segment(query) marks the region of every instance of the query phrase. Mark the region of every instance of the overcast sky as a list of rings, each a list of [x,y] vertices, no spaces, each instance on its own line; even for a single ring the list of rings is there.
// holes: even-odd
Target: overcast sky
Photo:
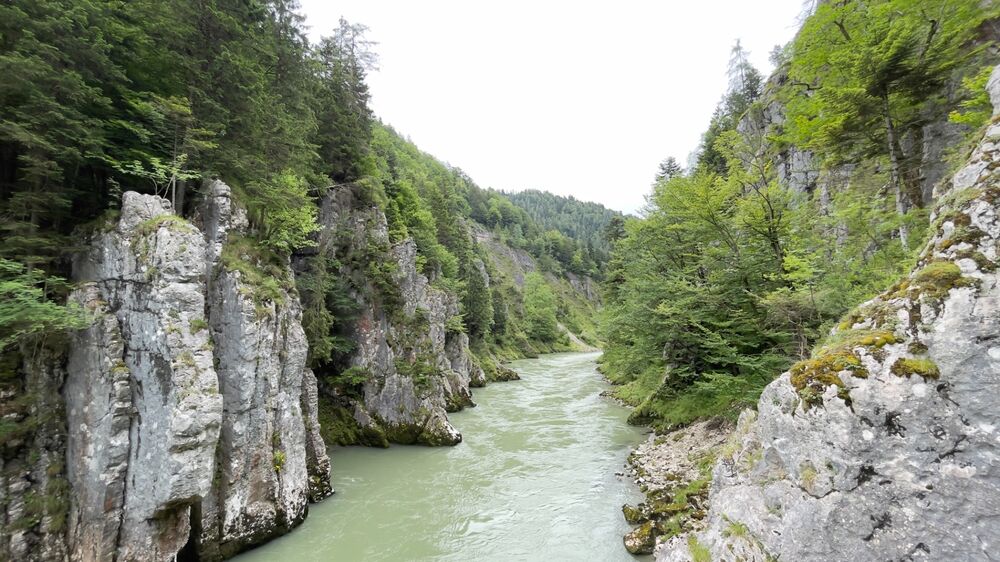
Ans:
[[[507,1],[301,0],[313,40],[331,32],[340,17],[369,26],[369,38],[379,43],[380,69],[368,76],[374,113],[431,155],[462,169],[481,186],[509,190],[535,188],[597,202],[628,213],[641,206],[659,162],[668,155],[686,163],[726,86],[725,71],[731,47],[738,37],[751,52],[751,61],[766,74],[771,69],[767,58],[774,45],[786,43],[793,36],[803,0],[587,1]]]

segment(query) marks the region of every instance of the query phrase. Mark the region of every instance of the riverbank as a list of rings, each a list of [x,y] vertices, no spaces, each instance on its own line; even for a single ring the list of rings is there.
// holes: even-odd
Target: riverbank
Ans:
[[[734,429],[734,424],[721,420],[708,420],[662,435],[653,433],[628,456],[627,464],[629,475],[646,497],[644,501],[636,505],[625,504],[622,509],[626,522],[637,526],[622,538],[626,548],[631,554],[652,554],[658,542],[666,541],[673,536],[700,528],[707,513],[707,502],[712,469],[715,463],[717,453],[725,444]]]

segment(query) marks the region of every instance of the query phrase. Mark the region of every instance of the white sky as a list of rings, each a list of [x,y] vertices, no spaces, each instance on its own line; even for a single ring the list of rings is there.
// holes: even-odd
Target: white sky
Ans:
[[[535,188],[596,202],[630,213],[642,204],[660,160],[672,155],[683,165],[694,148],[726,86],[725,72],[731,46],[738,37],[751,52],[751,61],[766,75],[770,70],[768,55],[773,47],[792,39],[803,0],[586,1],[512,0],[501,2],[447,0],[300,0],[314,41],[334,28],[340,16],[369,27],[369,38],[378,42],[379,70],[368,76],[374,113],[427,152],[466,171],[480,186],[509,190]]]

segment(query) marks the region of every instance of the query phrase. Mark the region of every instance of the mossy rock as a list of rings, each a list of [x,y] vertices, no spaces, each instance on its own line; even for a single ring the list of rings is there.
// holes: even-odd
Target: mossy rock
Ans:
[[[622,507],[622,511],[625,519],[629,524],[636,525],[649,518],[641,506],[632,506],[628,504],[624,504]]]
[[[319,402],[318,415],[321,435],[327,445],[337,444],[342,446],[353,445],[360,445],[385,448],[389,446],[389,441],[385,433],[376,428],[364,428],[359,425],[348,408],[336,405],[325,399],[321,398]]]
[[[924,296],[934,299],[941,299],[947,296],[951,289],[962,287],[975,286],[976,280],[963,277],[961,270],[956,264],[950,261],[932,261],[912,276],[912,280],[907,289],[907,295],[911,298],[918,298]]]
[[[921,377],[925,380],[936,380],[940,378],[940,371],[937,365],[930,358],[900,358],[891,366],[891,371],[894,375],[902,377],[908,377],[912,375],[916,375]]]
[[[655,526],[652,522],[646,522],[624,536],[623,540],[626,550],[634,555],[645,555],[652,554],[656,544],[656,539],[659,533]]]
[[[839,374],[843,371],[848,371],[854,376],[865,378],[869,375],[863,366],[859,357],[852,351],[845,349],[838,349],[821,355],[817,358],[804,360],[793,365],[790,370],[790,382],[807,405],[816,405],[822,403],[822,396],[827,386],[835,385],[843,391],[847,390]]]
[[[143,221],[137,225],[135,231],[138,236],[145,236],[151,234],[162,228],[166,228],[172,231],[182,233],[198,233],[197,229],[182,217],[174,214],[162,214]]]
[[[517,380],[520,380],[520,376],[517,372],[510,368],[501,364],[497,364],[495,369],[491,373],[487,373],[488,382],[505,382]]]
[[[887,330],[847,330],[833,334],[824,346],[820,348],[816,356],[796,363],[790,368],[790,381],[807,406],[822,404],[822,396],[827,386],[839,386],[838,395],[849,403],[849,395],[840,374],[845,371],[856,378],[867,378],[869,374],[856,351],[859,347],[873,352],[885,346],[899,341],[894,332]]]
[[[459,411],[467,407],[474,407],[475,403],[467,396],[460,395],[456,393],[452,393],[446,397],[446,403],[445,408],[446,412],[451,413]]]
[[[978,269],[983,272],[992,272],[996,271],[998,264],[988,258],[981,252],[971,249],[963,249],[955,252],[954,257],[956,260],[965,259],[972,259],[976,264]]]

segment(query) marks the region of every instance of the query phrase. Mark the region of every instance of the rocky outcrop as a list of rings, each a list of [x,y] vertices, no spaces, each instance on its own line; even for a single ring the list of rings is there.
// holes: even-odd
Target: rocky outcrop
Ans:
[[[70,504],[65,464],[66,427],[64,406],[59,392],[65,377],[64,359],[57,346],[50,346],[40,342],[20,346],[19,355],[24,358],[20,380],[12,381],[6,376],[0,389],[0,410],[2,417],[0,468],[0,559],[26,561],[66,560],[67,546],[64,539]]]
[[[209,184],[201,230],[172,213],[168,202],[158,197],[125,192],[120,219],[110,230],[96,233],[74,264],[74,277],[82,285],[70,298],[94,314],[91,326],[72,336],[63,395],[67,419],[66,472],[74,500],[68,516],[67,548],[73,560],[166,560],[182,552],[197,553],[202,560],[219,559],[287,530],[305,518],[307,501],[329,495],[329,462],[316,432],[315,379],[305,369],[306,345],[293,285],[284,285],[281,292],[261,293],[248,271],[259,264],[232,240],[247,224],[224,183]]]
[[[290,268],[271,272],[271,278],[261,282],[247,268],[261,267],[253,249],[240,241],[247,224],[244,212],[231,201],[229,188],[218,180],[210,185],[202,214],[206,225],[208,276],[208,322],[223,403],[222,426],[215,461],[215,484],[200,506],[198,549],[203,560],[220,559],[290,530],[305,518],[309,498],[321,498],[330,494],[329,480],[311,478],[306,448],[315,435],[307,436],[306,419],[303,410],[303,395],[308,399],[316,391],[303,386],[303,381],[315,383],[305,366],[308,348],[301,324],[301,311]],[[312,444],[314,472],[329,468],[324,447]],[[314,414],[309,423],[317,423]],[[256,285],[268,282],[267,288]]]
[[[350,368],[360,369],[367,375],[360,398],[338,397],[355,423],[368,435],[379,436],[375,441],[448,445],[459,443],[462,435],[448,422],[447,412],[474,405],[469,386],[485,383],[485,376],[469,349],[467,335],[452,328],[460,317],[460,303],[453,293],[435,286],[418,268],[416,245],[409,238],[394,244],[390,242],[385,216],[378,207],[361,205],[351,187],[331,191],[321,210],[320,252],[342,264],[340,274],[353,280],[354,297],[360,304],[352,335],[356,347],[350,358]]]
[[[513,248],[505,244],[492,232],[480,225],[473,223],[470,228],[477,243],[485,246],[496,267],[500,270],[506,272],[516,286],[520,287],[524,285],[526,274],[539,270],[533,256],[524,250]]]
[[[701,555],[716,560],[994,560],[1000,535],[1000,440],[997,389],[1000,382],[1000,276],[1000,123],[993,123],[968,163],[946,184],[932,220],[935,232],[910,276],[852,313],[812,359],[798,363],[765,389],[755,413],[743,413],[733,440],[714,469],[708,527],[702,533],[673,539],[659,547],[656,560],[691,560]],[[990,80],[991,95],[1000,111],[1000,68]]]
[[[70,430],[68,434],[68,473],[78,508],[70,515],[70,541],[72,558],[86,560],[118,559],[123,560],[163,559],[174,555],[189,541],[191,508],[211,491],[215,451],[222,420],[222,401],[208,332],[197,327],[205,321],[205,242],[201,232],[171,212],[168,201],[131,192],[124,194],[121,218],[114,229],[94,236],[87,251],[74,261],[74,278],[86,285],[72,297],[97,313],[98,324],[78,335],[71,346],[65,396]]]
[[[627,522],[638,526],[623,537],[624,546],[631,554],[651,554],[659,537],[702,528],[706,515],[710,461],[714,450],[724,443],[732,430],[732,424],[715,419],[696,423],[666,435],[652,434],[629,455],[627,464],[630,475],[647,500],[637,505],[623,505],[623,513]]]

